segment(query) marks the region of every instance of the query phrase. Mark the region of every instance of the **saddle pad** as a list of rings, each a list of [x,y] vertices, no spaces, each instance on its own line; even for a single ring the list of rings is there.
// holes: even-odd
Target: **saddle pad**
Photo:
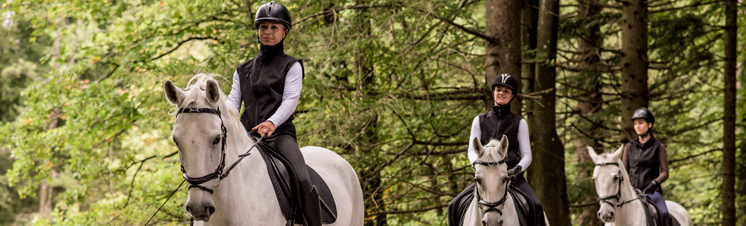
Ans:
[[[261,154],[265,161],[274,190],[284,216],[289,220],[292,216],[291,203],[293,199],[291,196],[294,192],[283,190],[285,189],[293,187],[288,184],[291,180],[286,167],[281,161],[275,158],[260,146],[258,146]],[[320,197],[320,201],[322,217],[322,223],[327,224],[335,223],[336,219],[337,211],[333,196],[326,183],[314,169],[306,165],[311,181],[315,185]],[[295,222],[302,222],[302,218],[299,208],[295,217]],[[276,171],[272,166],[273,165],[277,167]]]

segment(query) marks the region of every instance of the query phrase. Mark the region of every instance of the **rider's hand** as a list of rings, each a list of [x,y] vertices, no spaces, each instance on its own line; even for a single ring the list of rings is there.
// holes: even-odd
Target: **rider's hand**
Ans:
[[[270,136],[271,136],[275,130],[275,126],[273,122],[269,121],[266,121],[252,128],[252,130],[256,130],[261,136],[265,136],[266,133],[268,138]]]
[[[517,165],[511,169],[508,170],[508,176],[511,178],[509,179],[514,179],[516,175],[517,175],[521,172],[522,168],[520,165]]]
[[[658,183],[656,180],[652,180],[651,183],[649,183],[643,191],[645,193],[653,193],[655,190]]]

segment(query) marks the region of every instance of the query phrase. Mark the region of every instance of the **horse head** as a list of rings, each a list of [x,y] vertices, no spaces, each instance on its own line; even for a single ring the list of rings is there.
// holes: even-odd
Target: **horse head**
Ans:
[[[621,207],[624,203],[622,196],[626,189],[624,185],[629,185],[629,179],[622,163],[621,158],[623,151],[623,146],[613,153],[605,153],[598,155],[591,147],[587,147],[590,156],[596,166],[593,173],[593,177],[600,204],[600,208],[597,214],[600,219],[605,223],[613,223],[615,220],[615,207]]]
[[[475,191],[479,207],[483,213],[483,217],[481,221],[483,226],[503,226],[502,214],[508,195],[507,191],[508,187],[508,180],[507,165],[505,161],[507,155],[508,143],[507,137],[503,136],[501,140],[491,140],[487,145],[482,146],[479,140],[475,138],[472,140],[475,151],[478,156],[478,160],[474,162],[474,177],[476,185]]]
[[[175,86],[170,80],[165,82],[165,93],[168,100],[172,105],[176,105],[178,110],[173,127],[173,140],[177,146],[183,175],[190,184],[186,209],[195,219],[207,222],[216,209],[212,196],[213,190],[217,186],[226,167],[226,126],[222,119],[229,120],[230,115],[224,101],[225,96],[220,90],[217,83],[211,76],[200,74],[192,79],[199,79],[196,83],[183,90]]]

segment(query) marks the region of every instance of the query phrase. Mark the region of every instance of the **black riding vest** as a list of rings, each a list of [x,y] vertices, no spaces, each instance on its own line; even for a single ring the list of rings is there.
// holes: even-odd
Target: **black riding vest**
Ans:
[[[283,95],[286,76],[290,68],[295,62],[299,62],[302,67],[302,61],[293,57],[284,54],[282,42],[274,46],[269,46],[261,45],[259,53],[257,57],[240,64],[237,68],[244,107],[244,112],[241,116],[241,121],[247,131],[263,122],[267,121],[277,110],[281,104]],[[273,134],[288,134],[294,137],[296,136],[296,131],[293,123],[294,115],[291,115],[284,123],[278,126]]]
[[[642,190],[653,180],[657,178],[660,174],[659,149],[661,142],[652,137],[642,145],[638,139],[634,139],[628,143],[628,151],[627,155],[630,168],[630,178],[633,188]],[[656,190],[662,194],[662,190],[660,186],[657,186]]]
[[[480,142],[484,145],[488,144],[493,139],[500,140],[503,135],[507,136],[509,144],[508,147],[508,155],[506,161],[509,170],[518,164],[520,160],[520,154],[519,145],[517,137],[520,121],[522,117],[511,112],[509,104],[504,106],[493,106],[491,111],[483,114],[479,115],[479,122],[481,133]]]

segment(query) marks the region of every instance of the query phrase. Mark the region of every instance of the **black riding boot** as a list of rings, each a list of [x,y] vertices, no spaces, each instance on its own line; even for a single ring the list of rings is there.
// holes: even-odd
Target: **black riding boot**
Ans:
[[[545,217],[545,215],[543,211],[539,213],[538,213],[535,220],[536,220],[535,223],[536,226],[546,226]]]
[[[318,193],[315,186],[312,186],[312,189],[306,194],[302,197],[303,201],[302,208],[304,219],[304,225],[309,226],[322,226],[322,220],[320,204],[320,199]]]

